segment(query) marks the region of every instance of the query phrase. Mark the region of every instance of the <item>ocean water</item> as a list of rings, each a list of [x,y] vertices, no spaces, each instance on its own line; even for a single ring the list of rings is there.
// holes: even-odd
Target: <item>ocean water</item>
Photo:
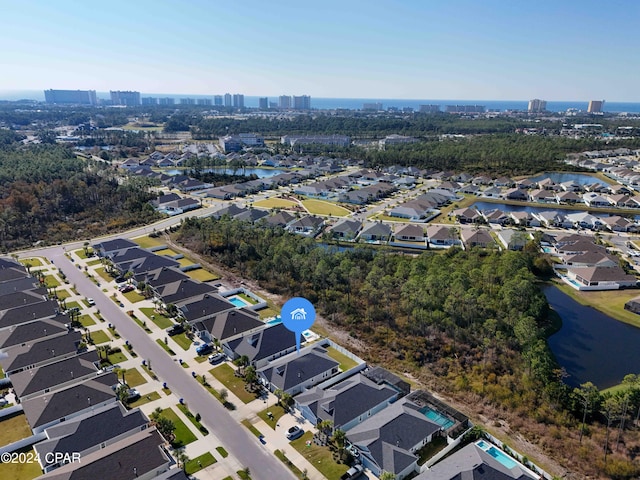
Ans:
[[[523,110],[528,109],[528,100],[466,100],[444,99],[395,99],[373,98],[321,98],[311,96],[311,109],[338,109],[361,110],[365,103],[381,103],[384,110],[392,107],[400,109],[408,107],[417,111],[421,105],[440,105],[441,111],[445,111],[447,105],[481,105],[492,111]],[[582,101],[547,101],[547,109],[551,112],[564,112],[569,109],[576,109],[586,112],[588,105],[588,100]],[[610,113],[640,113],[640,102],[613,102],[605,101],[604,111]],[[44,91],[0,91],[0,100],[7,100],[30,99],[44,101]],[[213,100],[213,95],[178,94],[172,93],[142,93],[141,97],[175,98],[177,104],[180,98],[192,98],[197,99],[208,98]],[[250,108],[257,108],[259,104],[259,96],[245,96],[245,107]],[[109,92],[96,92],[99,99],[110,99]],[[278,97],[268,97],[270,102],[278,102]]]

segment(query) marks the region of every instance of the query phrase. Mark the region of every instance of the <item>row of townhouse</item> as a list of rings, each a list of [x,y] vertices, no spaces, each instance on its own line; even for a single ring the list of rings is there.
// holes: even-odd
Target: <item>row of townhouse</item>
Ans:
[[[116,375],[103,369],[95,349],[89,350],[83,342],[81,333],[72,327],[70,318],[61,312],[56,301],[48,299],[46,290],[23,266],[12,260],[0,258],[0,364],[12,386],[17,405],[5,408],[3,414],[12,415],[23,411],[32,435],[0,448],[1,452],[13,452],[32,444],[43,473],[38,479],[58,478],[71,475],[86,478],[116,465],[122,475],[137,470],[138,477],[183,480],[187,479],[183,472],[169,467],[174,463],[163,447],[165,442],[140,409],[127,410],[118,400],[113,387],[119,382]]]

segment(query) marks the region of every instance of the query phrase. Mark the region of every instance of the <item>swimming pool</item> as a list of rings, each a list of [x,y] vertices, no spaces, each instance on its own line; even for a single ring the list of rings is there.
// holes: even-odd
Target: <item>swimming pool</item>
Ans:
[[[267,325],[276,325],[282,322],[280,316],[278,316],[274,318],[267,321],[266,322]]]
[[[487,443],[482,440],[479,441],[475,444],[494,458],[504,466],[509,469],[511,469],[518,466],[518,462],[517,462],[499,449],[494,446]]]
[[[425,407],[420,410],[421,414],[422,413],[430,420],[435,423],[441,426],[445,430],[449,428],[455,424],[455,421],[444,415],[437,412],[429,407]]]
[[[235,306],[239,308],[244,307],[249,305],[249,303],[248,303],[239,297],[237,296],[233,296],[229,298],[228,297],[228,301],[232,303]]]

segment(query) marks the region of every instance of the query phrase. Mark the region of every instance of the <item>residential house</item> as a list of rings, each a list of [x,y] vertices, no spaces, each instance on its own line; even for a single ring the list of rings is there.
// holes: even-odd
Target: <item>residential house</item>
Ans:
[[[573,222],[574,226],[585,229],[597,230],[601,229],[604,225],[600,218],[590,214],[586,212],[576,212],[574,213],[570,213],[566,215],[567,219]]]
[[[555,201],[559,204],[574,204],[582,201],[582,197],[573,191],[564,191],[562,192],[556,192],[555,197]]]
[[[211,216],[216,219],[219,219],[225,215],[233,218],[237,215],[247,210],[246,208],[239,206],[235,204],[224,206],[212,212]]]
[[[46,300],[40,302],[28,304],[0,311],[0,331],[6,328],[14,328],[19,325],[40,321],[44,319],[51,319],[59,323],[68,322],[68,318],[62,314],[59,310],[58,302],[54,300]],[[9,271],[2,270],[1,273],[13,273]]]
[[[544,189],[537,189],[529,191],[529,201],[533,202],[548,203],[552,203],[556,202],[556,193],[552,191]]]
[[[606,228],[612,231],[616,232],[620,232],[637,231],[638,225],[627,218],[615,215],[607,217],[601,217],[600,220],[605,224]]]
[[[99,359],[95,351],[89,351],[79,355],[61,359],[56,362],[43,365],[33,369],[13,373],[9,377],[12,383],[15,394],[21,401],[53,390],[57,390],[69,385],[77,384],[83,380],[95,377],[99,370],[97,366]]]
[[[490,210],[480,211],[480,213],[487,223],[492,224],[504,225],[511,220],[509,216],[499,209],[492,209]]]
[[[61,423],[46,429],[45,432],[47,439],[34,445],[35,450],[41,466],[45,473],[60,467],[63,463],[54,463],[55,457],[54,453],[71,455],[76,452],[83,458],[88,455],[120,440],[148,428],[149,419],[137,408],[128,412],[120,402],[115,402],[77,417],[68,422]]]
[[[69,386],[26,399],[22,404],[27,421],[35,435],[58,423],[66,421],[110,403],[118,401],[111,387],[119,381],[115,373],[106,373]]]
[[[452,214],[460,223],[475,223],[481,221],[482,217],[479,212],[475,209],[471,208],[461,208],[453,211]]]
[[[116,238],[118,239],[109,240],[105,241],[92,245],[92,248],[97,255],[101,257],[110,257],[117,253],[133,247],[138,247],[138,244],[128,239],[122,238]]]
[[[269,216],[268,211],[259,209],[250,208],[250,209],[246,211],[235,216],[235,220],[247,222],[252,223],[256,223],[264,218]]]
[[[500,198],[503,196],[503,192],[502,188],[495,186],[491,186],[493,187],[489,187],[482,191],[482,196],[486,197],[495,198]]]
[[[295,216],[285,211],[280,211],[271,216],[262,219],[265,223],[271,226],[278,226],[284,228],[296,218]]]
[[[319,384],[338,374],[340,363],[329,356],[326,349],[317,345],[304,348],[298,353],[293,353],[273,361],[257,370],[259,381],[270,391],[280,390],[293,396],[309,388]]]
[[[516,185],[514,181],[511,178],[502,176],[498,178],[493,181],[493,184],[498,187],[503,187],[512,188]]]
[[[542,226],[562,228],[569,228],[573,227],[573,222],[567,219],[566,216],[558,211],[545,211],[539,212],[532,213],[533,216],[538,219],[538,220]]]
[[[334,429],[340,429],[346,432],[386,407],[399,398],[401,392],[383,383],[378,384],[360,373],[326,389],[317,386],[297,396],[295,400],[296,407],[314,426],[323,421],[331,421]]]
[[[12,347],[14,347],[44,338],[51,338],[67,334],[70,330],[70,319],[65,315],[61,315],[52,319],[42,319],[38,321],[19,325],[4,329],[0,329],[0,348],[6,351]]]
[[[189,279],[190,277],[177,268],[167,267],[163,267],[152,270],[149,270],[133,276],[133,278],[139,288],[144,288],[143,285],[147,285],[152,289],[153,295],[159,298],[158,288],[162,286],[180,281]]]
[[[294,334],[281,323],[274,325],[270,325],[258,331],[245,333],[241,338],[234,338],[222,344],[223,349],[227,356],[233,360],[243,356],[247,356],[248,360],[255,368],[259,368],[274,360],[294,351],[296,348],[296,339]],[[306,341],[302,337],[301,342]]]
[[[597,266],[608,267],[612,267],[620,265],[617,258],[608,254],[603,250],[592,250],[563,256],[563,260],[566,265],[577,267]]]
[[[522,480],[539,480],[541,477],[516,461],[509,459],[508,463],[499,460],[495,454],[488,452],[500,452],[498,447],[491,445],[486,439],[478,442],[469,444],[424,471],[414,478],[414,480],[441,480],[464,479],[473,480],[477,479]]]
[[[286,227],[288,231],[298,234],[311,237],[315,237],[321,230],[325,223],[324,219],[320,217],[312,216],[308,215],[300,218],[292,222]]]
[[[479,195],[481,192],[480,187],[477,185],[472,184],[468,184],[464,186],[459,190],[462,193],[472,195]]]
[[[217,339],[221,344],[233,339],[250,332],[256,332],[260,329],[264,328],[264,323],[255,312],[244,308],[238,309],[234,309],[230,310],[226,310],[210,316],[204,316],[195,321],[190,322],[200,338],[207,343]]]
[[[467,248],[477,247],[484,248],[494,247],[496,245],[495,242],[488,231],[484,229],[462,228],[460,233],[462,240],[463,245]]]
[[[420,226],[416,225],[409,224],[407,225],[401,225],[396,228],[395,237],[395,241],[425,242],[426,238],[424,228]]]
[[[519,251],[523,250],[524,246],[530,241],[532,237],[529,233],[523,231],[510,229],[503,229],[497,232],[497,236],[499,240],[506,249],[510,250]]]
[[[447,248],[460,243],[460,242],[457,230],[453,227],[449,227],[438,225],[429,225],[427,228],[427,234],[429,245],[436,247],[443,247]]]
[[[198,282],[189,278],[177,281],[173,283],[163,285],[156,288],[159,298],[165,306],[172,304],[176,305],[185,302],[190,299],[207,294],[211,295],[217,293],[217,288],[205,283]]]
[[[624,270],[618,266],[612,267],[592,266],[594,267],[572,267],[567,269],[567,277],[574,282],[566,282],[578,290],[614,290],[622,288],[636,287],[638,284],[638,279],[633,275],[626,274]]]
[[[173,461],[165,449],[164,445],[165,441],[154,427],[137,432],[101,449],[97,450],[82,457],[81,462],[70,462],[36,479],[43,480],[78,480],[85,479],[118,480],[126,478],[133,478],[148,479],[155,478],[168,471]]]
[[[382,243],[386,242],[390,239],[392,232],[391,226],[385,223],[380,222],[376,222],[371,224],[365,225],[359,235],[359,238],[367,242],[378,243]]]
[[[527,193],[521,188],[514,188],[507,190],[504,194],[504,198],[508,200],[514,200],[525,201],[529,198],[528,197]]]
[[[419,406],[404,398],[378,412],[352,428],[347,433],[348,443],[359,452],[359,457],[365,467],[370,469],[375,476],[380,476],[383,471],[391,472],[396,475],[396,479],[401,480],[416,470],[418,458],[415,453],[430,442],[440,434],[442,427],[426,417]]]
[[[355,240],[359,233],[362,227],[362,223],[358,220],[354,220],[345,218],[339,220],[336,224],[329,228],[328,231],[333,238],[342,240],[351,241]]]
[[[607,207],[612,206],[608,199],[603,196],[597,194],[592,192],[586,192],[582,197],[585,204],[590,207]]]
[[[181,198],[181,199],[166,203],[162,205],[160,209],[161,211],[170,215],[175,215],[179,214],[196,209],[200,208],[201,204],[199,200],[191,198]]]
[[[82,336],[79,331],[71,331],[67,334],[53,337],[38,338],[36,342],[26,342],[6,351],[4,357],[0,357],[0,364],[5,373],[9,376],[22,370],[35,368],[67,358],[78,354]]]
[[[525,211],[515,211],[509,213],[509,216],[512,220],[514,224],[526,227],[527,226],[540,226],[539,220],[530,213]]]

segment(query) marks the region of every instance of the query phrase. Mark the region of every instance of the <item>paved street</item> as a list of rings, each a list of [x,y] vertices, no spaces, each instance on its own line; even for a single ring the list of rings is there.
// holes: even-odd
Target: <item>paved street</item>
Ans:
[[[98,309],[106,320],[114,325],[122,337],[129,340],[140,359],[151,360],[153,369],[160,379],[167,382],[172,391],[187,402],[191,411],[200,413],[204,424],[223,442],[223,446],[240,462],[238,469],[249,466],[252,478],[265,480],[295,478],[291,472],[243,426],[228,413],[226,409],[192,378],[190,372],[184,369],[173,359],[142,329],[129,318],[123,309],[105,295],[100,288],[90,281],[80,269],[65,256],[63,247],[59,246],[39,251],[31,251],[29,255],[46,257],[53,261],[58,268],[64,271],[71,284],[75,284],[78,291],[82,296],[94,298]]]

